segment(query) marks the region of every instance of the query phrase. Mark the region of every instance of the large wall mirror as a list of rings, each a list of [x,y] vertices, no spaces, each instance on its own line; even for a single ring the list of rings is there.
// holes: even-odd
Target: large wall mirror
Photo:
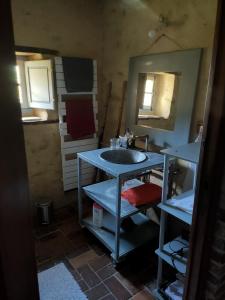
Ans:
[[[179,51],[168,53],[155,54],[144,56],[134,57],[130,59],[129,71],[126,125],[137,135],[144,134],[148,134],[152,143],[159,146],[173,146],[189,142],[189,135],[197,81],[201,53],[201,49],[192,49],[194,50]]]

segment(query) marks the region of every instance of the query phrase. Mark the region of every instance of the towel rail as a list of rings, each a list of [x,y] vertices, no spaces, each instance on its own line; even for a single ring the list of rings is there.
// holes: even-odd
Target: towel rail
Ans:
[[[73,176],[77,171],[77,160],[76,153],[80,151],[84,151],[93,150],[98,148],[98,140],[97,135],[98,121],[97,119],[98,107],[96,99],[97,89],[97,62],[93,59],[93,90],[90,92],[84,92],[68,93],[66,89],[64,74],[63,70],[62,57],[55,57],[55,64],[56,86],[58,98],[59,129],[60,134],[61,138],[61,151],[63,175],[63,180],[64,192],[72,189],[77,188],[77,176]],[[75,95],[88,95],[92,96],[93,103],[94,117],[96,132],[93,137],[76,140],[70,139],[68,140],[64,137],[68,136],[67,128],[67,124],[65,120],[66,114],[65,102],[63,100],[63,96],[71,96]],[[84,165],[85,166],[81,166],[81,172],[84,172],[85,176],[83,176],[84,180],[83,184],[89,184],[93,181],[95,173],[92,168],[88,168]]]

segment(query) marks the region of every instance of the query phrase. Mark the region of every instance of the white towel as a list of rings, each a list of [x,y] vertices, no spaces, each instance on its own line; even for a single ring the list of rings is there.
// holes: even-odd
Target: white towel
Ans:
[[[185,196],[181,199],[172,199],[167,202],[169,205],[174,206],[190,214],[192,214],[193,210],[194,200],[194,191],[193,194]]]
[[[167,287],[165,291],[166,295],[167,295],[173,300],[182,300],[184,288],[184,284],[179,280],[176,280],[176,281],[172,283]]]

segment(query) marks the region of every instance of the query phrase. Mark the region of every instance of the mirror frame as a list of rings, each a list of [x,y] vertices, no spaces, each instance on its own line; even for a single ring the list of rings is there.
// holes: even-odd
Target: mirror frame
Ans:
[[[191,50],[186,50],[133,57],[130,58],[129,67],[126,113],[126,127],[133,131],[137,135],[144,135],[148,134],[152,144],[163,147],[170,147],[185,144],[189,142],[190,129],[197,84],[202,49],[189,49]],[[177,72],[181,73],[181,78],[178,90],[176,109],[176,117],[173,131],[144,126],[144,125],[136,125],[136,103],[137,99],[138,77],[139,73],[149,73],[152,72],[169,72],[173,73]]]

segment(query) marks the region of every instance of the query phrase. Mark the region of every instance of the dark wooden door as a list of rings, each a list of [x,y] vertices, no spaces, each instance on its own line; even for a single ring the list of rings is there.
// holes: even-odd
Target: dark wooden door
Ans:
[[[194,210],[190,249],[190,258],[188,267],[185,300],[199,300],[206,299],[205,291],[206,291],[209,281],[210,258],[213,253],[213,237],[216,231],[216,222],[219,218],[220,204],[225,198],[223,193],[224,185],[225,155],[225,1],[218,0],[217,19],[214,40],[213,54],[208,89],[207,103],[205,115],[202,153],[200,161],[200,168],[197,181],[197,192]],[[214,291],[213,299],[224,299],[224,295],[218,298]],[[218,279],[215,285],[221,285]]]
[[[0,299],[5,300],[34,300],[39,299],[38,293],[37,274],[34,250],[34,242],[32,237],[31,214],[31,208],[28,189],[28,182],[23,131],[21,120],[21,112],[17,94],[15,67],[14,43],[12,23],[10,4],[10,0],[1,0],[0,3]]]

